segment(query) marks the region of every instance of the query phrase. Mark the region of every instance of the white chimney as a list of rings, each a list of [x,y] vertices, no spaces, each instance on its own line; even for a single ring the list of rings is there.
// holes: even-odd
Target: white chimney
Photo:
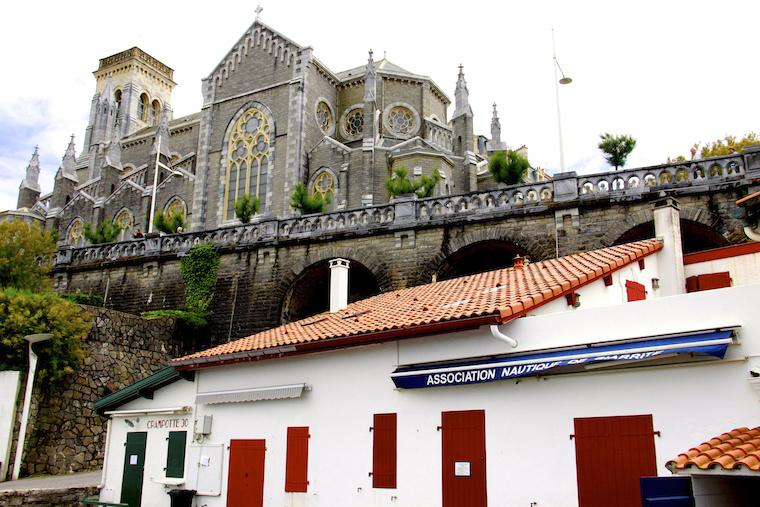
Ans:
[[[336,312],[346,308],[348,303],[349,278],[349,267],[350,261],[342,258],[337,258],[329,261],[330,275],[330,284],[329,307],[329,312]]]
[[[654,202],[654,223],[655,235],[663,244],[662,250],[658,253],[659,287],[659,296],[667,296],[685,293],[685,279],[681,238],[679,209],[678,202],[670,196]]]

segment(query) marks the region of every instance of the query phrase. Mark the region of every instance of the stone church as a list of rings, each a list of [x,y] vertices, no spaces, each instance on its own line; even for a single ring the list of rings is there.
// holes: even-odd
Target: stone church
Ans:
[[[47,228],[56,230],[62,245],[84,246],[84,225],[111,220],[122,225],[121,240],[150,230],[151,204],[155,190],[155,211],[183,214],[188,227],[197,232],[237,224],[233,202],[244,194],[259,197],[259,218],[293,216],[289,201],[295,186],[302,181],[311,194],[330,194],[329,210],[351,209],[390,202],[384,183],[396,167],[405,166],[412,178],[439,172],[435,195],[460,194],[494,187],[487,166],[488,152],[508,148],[500,136],[500,125],[495,103],[490,137],[475,135],[467,85],[461,64],[454,91],[454,113],[449,117],[450,97],[431,78],[405,70],[384,58],[376,61],[371,50],[366,65],[335,73],[314,56],[312,47],[302,47],[257,19],[202,82],[203,104],[200,111],[177,119],[172,116],[173,69],[136,47],[100,60],[82,151],[78,155],[73,135],[65,152],[51,193],[40,194],[38,151],[32,157],[19,190],[18,210],[8,213],[44,222]],[[529,181],[541,181],[548,178],[542,170],[530,169]]]

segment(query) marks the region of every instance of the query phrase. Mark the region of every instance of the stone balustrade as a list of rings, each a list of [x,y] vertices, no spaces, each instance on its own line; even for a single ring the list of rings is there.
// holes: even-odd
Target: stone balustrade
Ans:
[[[395,198],[392,203],[362,208],[278,219],[262,218],[252,223],[204,231],[175,234],[79,248],[60,248],[56,256],[56,265],[61,267],[160,255],[181,255],[197,243],[211,242],[223,249],[245,248],[280,241],[326,238],[341,234],[365,234],[382,229],[405,228],[442,221],[470,220],[514,213],[544,212],[548,206],[568,206],[574,203],[620,196],[636,197],[652,191],[688,189],[698,193],[711,185],[736,184],[758,177],[759,168],[748,168],[743,154],[687,162],[577,176],[573,171],[556,175],[554,180],[515,185],[493,190],[419,199],[414,196]]]
[[[453,137],[454,139],[453,131],[448,127],[425,118],[425,139],[433,145],[447,152],[452,152],[453,148]]]

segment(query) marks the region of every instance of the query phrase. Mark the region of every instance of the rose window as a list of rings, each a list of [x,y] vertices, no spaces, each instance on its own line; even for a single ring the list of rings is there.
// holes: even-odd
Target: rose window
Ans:
[[[357,108],[349,113],[345,119],[344,128],[346,136],[354,139],[362,135],[364,123],[364,110]]]
[[[322,101],[317,105],[316,114],[316,119],[318,124],[320,128],[324,134],[328,134],[332,128],[333,124],[333,116],[328,104]]]
[[[387,122],[389,128],[393,133],[401,135],[408,135],[412,133],[416,130],[415,119],[413,113],[408,108],[401,106],[396,106],[389,110]]]

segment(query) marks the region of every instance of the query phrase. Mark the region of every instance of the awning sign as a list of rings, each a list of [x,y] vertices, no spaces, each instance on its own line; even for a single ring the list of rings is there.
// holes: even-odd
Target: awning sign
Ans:
[[[666,354],[694,353],[723,358],[728,346],[732,341],[732,331],[718,331],[671,338],[602,346],[588,347],[495,359],[491,358],[486,359],[444,364],[439,363],[398,368],[391,376],[396,387],[406,389],[471,384],[511,379],[540,374],[557,367],[616,361],[641,361],[653,359]]]

